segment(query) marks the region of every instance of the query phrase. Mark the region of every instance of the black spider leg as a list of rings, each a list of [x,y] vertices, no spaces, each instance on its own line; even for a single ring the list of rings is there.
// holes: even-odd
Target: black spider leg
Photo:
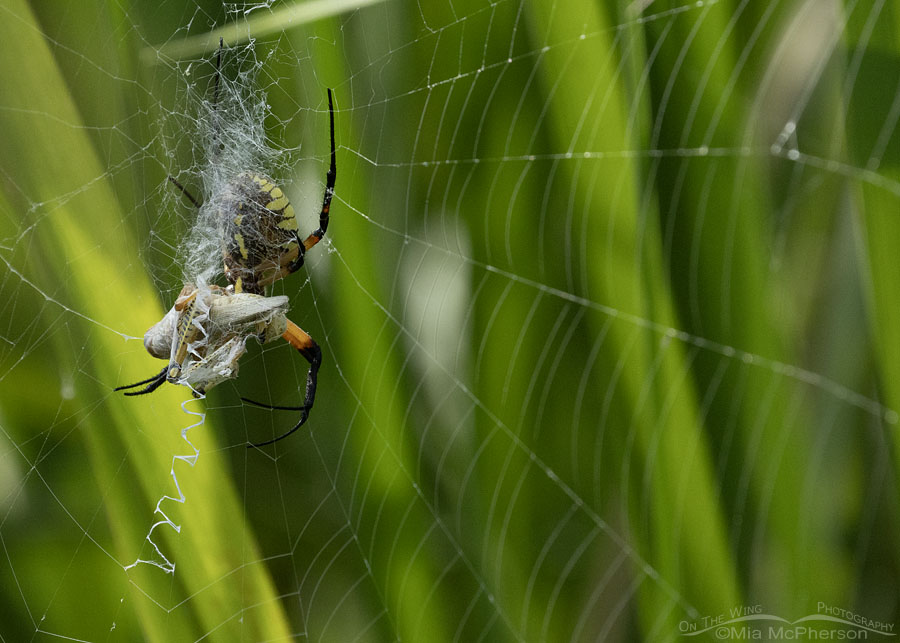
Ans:
[[[213,150],[218,153],[218,143],[220,130],[218,112],[218,102],[220,82],[222,53],[224,45],[223,38],[220,38],[219,48],[217,55],[213,105],[214,133]],[[199,210],[202,206],[199,200],[195,197],[176,179],[169,174],[168,180],[179,189],[186,198]]]
[[[223,38],[220,36],[219,46],[217,55],[213,102],[213,111],[214,137],[212,147],[213,154],[217,156],[220,151],[220,136],[221,130],[219,113],[218,109],[222,54],[224,46]]]
[[[293,327],[302,334],[302,341],[296,343],[291,339],[286,338],[310,364],[306,384],[304,406],[282,406],[265,404],[242,396],[241,400],[256,406],[273,410],[301,411],[301,415],[299,420],[291,429],[279,436],[265,442],[248,444],[248,448],[253,447],[257,448],[269,445],[287,437],[302,427],[305,423],[313,406],[317,387],[317,374],[322,362],[322,353],[320,348],[300,327]],[[286,335],[291,332],[291,322]]]
[[[324,237],[329,223],[330,206],[333,198],[336,179],[336,157],[334,111],[333,105],[332,90],[327,89],[329,106],[331,155],[330,156],[330,166],[326,176],[326,185],[320,217],[320,224],[318,229],[302,241],[297,233],[294,234],[299,245],[298,257],[288,266],[289,273],[293,273],[303,265],[306,251],[312,247]]]
[[[151,393],[164,383],[166,382],[168,368],[168,364],[157,374],[149,378],[132,384],[120,386],[113,389],[115,391],[125,390],[137,387],[142,385],[147,384],[145,388],[139,391],[129,391],[123,395],[130,396],[141,395]]]
[[[203,205],[181,184],[178,180],[171,176],[168,176],[168,180],[180,190],[184,195],[187,198],[198,208],[198,211]]]

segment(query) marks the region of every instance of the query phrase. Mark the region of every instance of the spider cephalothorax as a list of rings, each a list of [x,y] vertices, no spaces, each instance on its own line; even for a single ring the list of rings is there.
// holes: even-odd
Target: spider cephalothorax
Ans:
[[[282,337],[310,363],[303,405],[295,407],[273,406],[242,398],[249,403],[273,409],[301,411],[300,419],[290,430],[275,439],[251,446],[263,446],[287,436],[304,424],[314,403],[321,350],[309,335],[286,317],[288,297],[264,297],[266,286],[296,271],[302,266],[306,252],[322,239],[327,229],[336,176],[333,95],[328,89],[331,152],[318,228],[304,239],[300,238],[293,208],[284,192],[261,171],[251,170],[240,172],[227,182],[220,193],[209,195],[210,205],[216,209],[227,286],[186,284],[168,313],[145,334],[145,347],[152,356],[169,361],[157,375],[133,384],[117,387],[116,391],[145,387],[125,395],[140,395],[150,393],[166,382],[188,385],[196,395],[201,395],[216,384],[237,376],[238,360],[244,352],[247,339],[253,337],[264,343]],[[223,45],[221,39],[216,68],[214,115],[217,103]],[[168,178],[199,210],[203,205],[173,177]]]

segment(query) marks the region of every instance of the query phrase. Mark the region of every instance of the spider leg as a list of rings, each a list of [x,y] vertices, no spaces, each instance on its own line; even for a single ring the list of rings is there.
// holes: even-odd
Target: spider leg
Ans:
[[[220,37],[218,52],[217,52],[215,81],[214,90],[214,99],[213,106],[217,110],[220,81],[220,76],[222,53],[224,46],[224,41],[223,37]]]
[[[321,349],[309,335],[295,324],[288,319],[287,328],[282,337],[287,341],[309,362],[310,366],[307,377],[304,405],[295,407],[268,405],[245,398],[240,398],[246,402],[258,406],[271,409],[301,411],[300,420],[290,430],[275,438],[261,443],[249,444],[248,447],[261,447],[271,444],[289,436],[300,428],[306,421],[313,406],[317,384],[317,375],[322,359]]]
[[[301,242],[298,235],[299,250],[298,257],[288,266],[288,274],[297,271],[303,264],[305,253],[320,241],[325,235],[329,221],[330,205],[333,197],[336,178],[336,156],[334,122],[334,113],[332,92],[329,87],[328,92],[330,127],[330,141],[331,145],[330,166],[326,176],[326,185],[320,217],[320,224],[318,229]]]
[[[159,373],[149,378],[129,385],[125,385],[114,388],[113,390],[117,391],[135,388],[142,385],[147,384],[145,388],[139,391],[130,391],[125,393],[126,397],[151,393],[164,383],[165,383],[167,374],[169,367],[165,366]]]
[[[170,175],[167,179],[180,190],[188,200],[199,209],[201,208],[201,203],[176,179]]]
[[[260,402],[247,398],[241,397],[240,399],[245,402],[252,405],[270,410],[279,410],[298,411],[307,410],[311,407],[303,406],[288,406],[272,405]]]
[[[224,39],[220,37],[216,61],[216,67],[213,102],[213,113],[214,135],[212,150],[217,156],[220,151],[220,134],[221,130],[218,109],[219,93],[221,70],[222,53],[224,48]]]
[[[222,53],[224,46],[223,38],[220,37],[219,47],[216,60],[216,70],[214,87],[213,110],[215,118],[215,136],[214,147],[216,146],[219,136],[218,109],[218,102]],[[201,209],[201,203],[176,179],[170,175],[167,179],[180,190],[184,195],[197,209]]]

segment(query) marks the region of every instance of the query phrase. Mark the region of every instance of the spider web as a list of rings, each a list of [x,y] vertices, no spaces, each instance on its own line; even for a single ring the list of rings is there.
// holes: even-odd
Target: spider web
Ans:
[[[2,6],[3,41],[21,65],[3,72],[0,261],[0,537],[3,598],[2,640],[288,640],[383,641],[698,640],[740,636],[710,627],[739,616],[780,618],[785,626],[851,630],[865,620],[871,639],[893,634],[899,611],[894,445],[900,404],[896,250],[900,232],[900,13],[883,0],[801,0],[585,3],[566,0],[331,4],[175,2],[58,11],[10,0]],[[305,267],[270,289],[291,299],[290,318],[317,339],[324,356],[315,406],[303,430],[265,449],[246,449],[290,429],[296,414],[242,405],[241,396],[277,405],[300,405],[308,364],[284,343],[249,345],[237,377],[199,399],[168,383],[151,396],[125,399],[111,390],[160,370],[139,339],[170,307],[185,281],[202,272],[221,283],[214,212],[198,210],[166,180],[172,175],[203,202],[240,169],[267,172],[292,199],[302,235],[315,230],[328,167],[328,87],[335,92],[338,179],[327,237],[308,253]],[[219,35],[225,40],[217,95],[215,60]]]

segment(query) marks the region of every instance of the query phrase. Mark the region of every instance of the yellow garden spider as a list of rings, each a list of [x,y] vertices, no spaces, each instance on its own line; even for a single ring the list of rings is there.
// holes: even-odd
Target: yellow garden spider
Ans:
[[[303,265],[305,253],[323,238],[327,229],[336,176],[333,94],[328,90],[331,153],[318,229],[301,241],[293,208],[281,189],[262,172],[252,170],[239,173],[228,182],[219,194],[211,195],[220,225],[225,277],[229,287],[186,284],[168,313],[144,335],[144,345],[151,356],[170,361],[157,375],[132,384],[116,387],[115,391],[145,387],[124,393],[129,396],[149,394],[166,382],[189,385],[198,397],[217,383],[236,376],[239,358],[245,351],[246,340],[253,336],[263,343],[282,337],[310,363],[303,406],[272,406],[241,397],[244,402],[269,409],[301,411],[300,419],[292,428],[276,438],[248,446],[261,447],[282,439],[295,432],[306,422],[315,399],[318,372],[322,359],[321,349],[309,335],[286,317],[288,297],[265,297],[265,287],[297,270]],[[213,116],[217,110],[223,43],[220,39],[216,68]],[[171,175],[169,179],[198,210],[203,205]]]

